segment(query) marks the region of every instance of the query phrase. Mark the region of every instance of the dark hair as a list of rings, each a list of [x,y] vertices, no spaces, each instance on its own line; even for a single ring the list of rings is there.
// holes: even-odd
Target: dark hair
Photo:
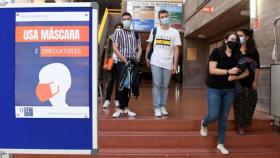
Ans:
[[[122,14],[122,18],[124,16],[128,16],[132,17],[130,13],[129,12],[125,12]]]
[[[114,27],[116,29],[119,25],[122,29],[123,28],[123,24],[121,23],[117,23]]]
[[[236,42],[240,43],[240,39],[237,33],[235,32],[228,32],[224,37],[223,45],[219,48],[224,56],[225,54],[224,52],[226,51],[227,45],[225,42],[225,40],[228,40],[229,36],[234,35],[236,36]],[[240,53],[240,50],[239,49],[237,50],[232,50],[232,54],[235,58],[239,58],[238,57]]]
[[[253,30],[249,29],[245,27],[241,28],[240,28],[236,31],[240,31],[244,33],[248,38],[247,42],[246,43],[246,49],[247,49],[246,53],[251,54],[252,54],[257,51],[257,48],[255,40],[253,38]]]
[[[160,10],[158,13],[158,18],[160,18],[160,14],[165,14],[165,13],[169,15],[168,11],[166,10]]]

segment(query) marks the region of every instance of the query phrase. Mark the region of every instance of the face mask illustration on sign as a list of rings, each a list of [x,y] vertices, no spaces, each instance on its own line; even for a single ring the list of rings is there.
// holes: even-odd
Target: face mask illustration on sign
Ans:
[[[39,101],[44,102],[49,100],[53,107],[66,107],[70,106],[66,103],[67,97],[67,93],[71,87],[71,81],[72,83],[71,74],[67,66],[61,63],[53,63],[51,64],[46,65],[40,70],[39,75],[39,82],[36,86],[35,91],[37,97]]]
[[[59,86],[57,86],[57,91],[53,93],[52,94],[51,84],[53,84],[53,82],[46,84],[38,84],[36,88],[36,95],[41,102],[44,102],[48,100],[54,96],[58,93],[59,93]]]

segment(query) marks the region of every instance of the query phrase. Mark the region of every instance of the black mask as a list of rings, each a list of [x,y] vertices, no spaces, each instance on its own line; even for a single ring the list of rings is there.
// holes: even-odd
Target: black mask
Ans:
[[[228,41],[227,44],[228,47],[232,50],[236,49],[240,49],[240,44],[237,42],[232,41]]]

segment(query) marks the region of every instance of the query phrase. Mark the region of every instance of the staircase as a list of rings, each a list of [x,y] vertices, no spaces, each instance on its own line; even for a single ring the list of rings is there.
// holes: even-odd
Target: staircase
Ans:
[[[138,100],[132,99],[130,103],[131,109],[137,112],[138,116],[134,119],[123,118],[113,119],[110,117],[114,110],[112,107],[109,109],[99,109],[99,145],[100,149],[98,154],[94,156],[81,156],[77,155],[73,156],[63,155],[15,155],[14,158],[93,158],[221,158],[225,157],[230,158],[280,158],[280,135],[274,131],[271,125],[271,118],[262,112],[256,111],[254,118],[253,124],[248,130],[248,135],[240,135],[235,132],[232,113],[230,114],[228,124],[228,130],[225,143],[231,153],[226,156],[219,153],[216,148],[217,135],[216,133],[217,125],[213,124],[209,126],[209,135],[205,137],[200,136],[199,132],[201,119],[207,111],[205,89],[190,89],[179,91],[179,99],[174,99],[178,93],[177,89],[170,89],[169,94],[169,105],[168,109],[170,116],[163,118],[154,118],[151,108],[151,87],[145,87],[141,89],[142,94]]]
[[[168,105],[168,109],[170,116],[163,118],[154,118],[151,106],[151,87],[145,87],[141,89],[141,97],[137,100],[132,99],[130,103],[132,110],[136,111],[139,116],[135,119],[129,119],[125,118],[117,119],[112,119],[111,116],[113,109],[109,111],[102,109],[99,110],[100,118],[99,126],[100,130],[99,138],[100,152],[97,157],[104,158],[163,158],[167,157],[174,158],[221,158],[226,156],[219,153],[216,148],[217,138],[216,130],[217,124],[209,125],[210,134],[206,137],[202,137],[199,133],[201,120],[207,111],[206,93],[205,89],[187,89],[181,90],[175,87],[169,90]],[[262,112],[256,111],[253,124],[248,130],[248,135],[240,135],[235,132],[233,118],[233,113],[230,114],[228,124],[228,130],[225,143],[231,153],[225,157],[236,158],[262,158],[266,157],[273,158],[280,158],[280,135],[276,133],[271,125],[271,118]]]
[[[112,120],[108,119],[100,120],[100,125],[101,131],[99,139],[100,139],[100,152],[99,156],[103,158],[160,158],[164,157],[177,158],[191,158],[224,157],[215,149],[216,145],[216,125],[209,126],[210,134],[206,137],[200,137],[199,132],[200,120],[191,120],[176,118],[171,118],[159,120],[151,119],[143,117],[136,120]],[[231,152],[229,157],[239,158],[247,158],[280,157],[280,136],[272,130],[269,120],[255,120],[253,126],[249,128],[249,134],[241,136],[235,132],[232,119],[229,123],[229,130],[227,133],[226,141],[225,143]]]

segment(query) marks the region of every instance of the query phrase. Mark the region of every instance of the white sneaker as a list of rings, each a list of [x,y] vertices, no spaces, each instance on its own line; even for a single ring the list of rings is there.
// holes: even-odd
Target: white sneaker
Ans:
[[[115,107],[119,107],[119,101],[117,100],[115,100]]]
[[[157,117],[161,117],[162,115],[160,108],[155,108],[154,111],[154,116]]]
[[[104,105],[103,103],[103,108],[108,108],[110,105],[110,101],[109,100],[105,100]]]
[[[129,117],[136,117],[136,113],[135,113],[130,110],[126,108],[124,111],[124,113],[128,114]]]
[[[160,109],[161,113],[163,116],[167,116],[168,114],[168,113],[165,107],[161,107]]]
[[[115,118],[117,118],[121,116],[124,112],[123,110],[119,109],[118,109],[113,113],[112,117]]]
[[[225,148],[223,144],[219,144],[218,143],[217,148],[222,154],[229,154],[229,151]]]
[[[207,136],[208,135],[208,131],[207,127],[205,127],[202,125],[203,121],[202,119],[201,124],[200,134],[203,136]]]

